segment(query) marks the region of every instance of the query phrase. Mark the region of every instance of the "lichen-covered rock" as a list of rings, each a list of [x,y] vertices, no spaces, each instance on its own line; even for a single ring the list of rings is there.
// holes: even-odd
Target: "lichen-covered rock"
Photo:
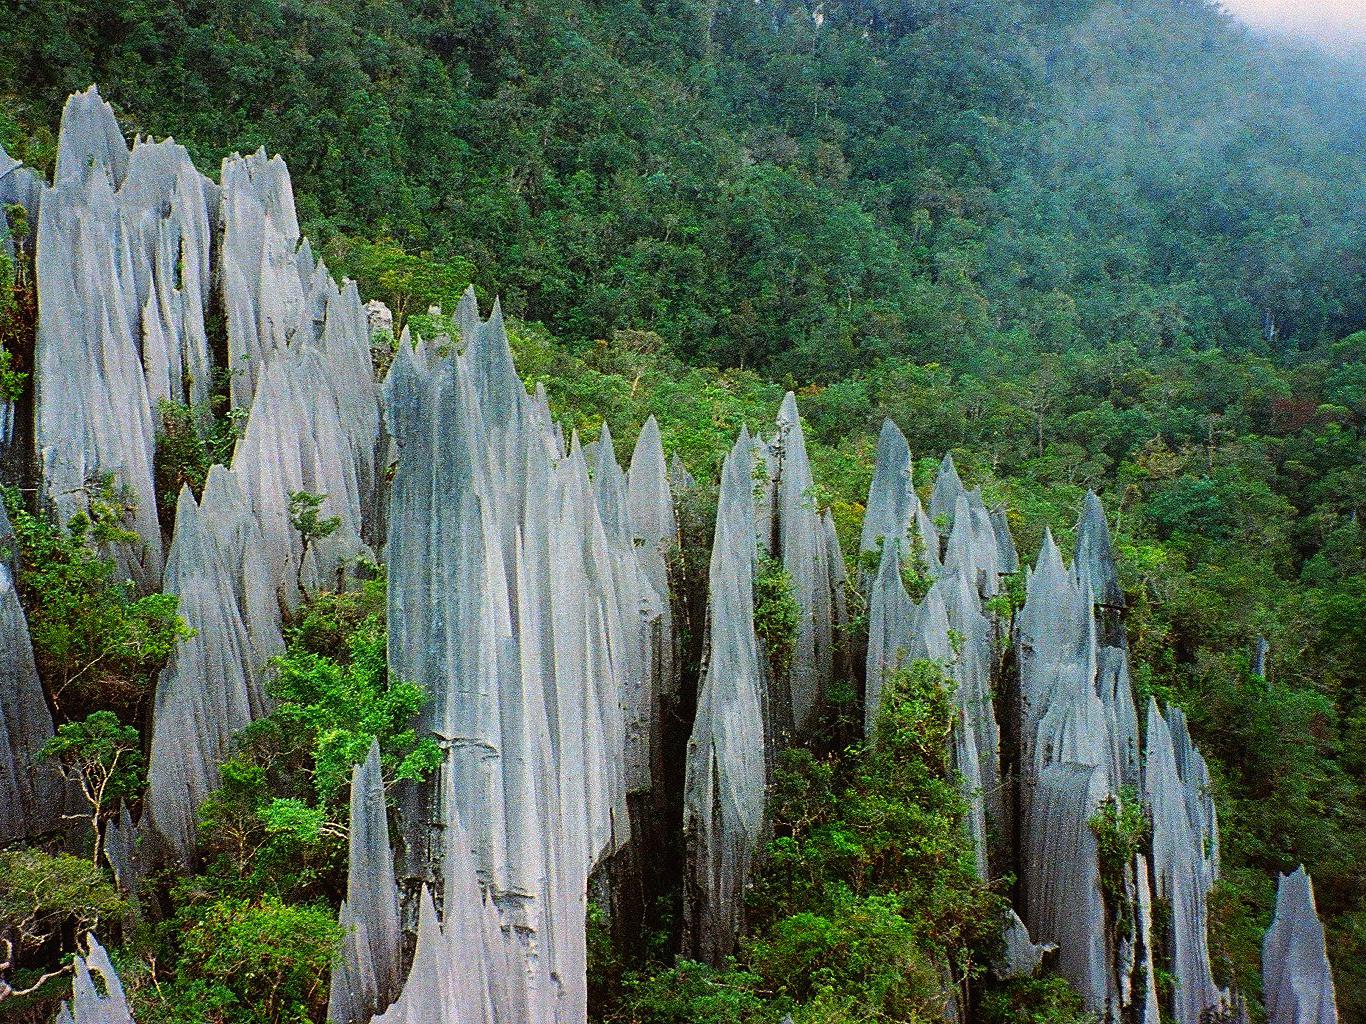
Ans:
[[[744,895],[755,856],[764,837],[769,737],[766,733],[766,686],[763,663],[754,630],[753,580],[755,567],[754,448],[748,432],[744,430],[723,465],[711,565],[706,669],[699,694],[697,712],[688,745],[684,827],[688,863],[685,896],[687,948],[692,956],[717,964],[732,952],[743,921]]]
[[[1311,880],[1302,865],[1294,872],[1279,878],[1275,916],[1263,942],[1262,972],[1268,1024],[1336,1024],[1338,1016],[1333,978],[1328,959],[1324,929],[1318,917]]]
[[[338,919],[344,934],[343,945],[332,975],[327,1019],[335,1024],[364,1024],[391,1004],[400,991],[402,940],[399,913],[399,899],[391,848],[378,743],[373,741],[366,760],[354,769],[351,784],[347,894]]]
[[[104,949],[92,935],[88,939],[88,953],[84,956],[76,954],[73,963],[72,997],[69,1003],[63,1002],[57,1018],[59,1024],[134,1024],[122,984]]]
[[[17,594],[9,566],[0,563],[0,844],[6,844],[58,828],[62,811],[62,782],[39,752],[54,733],[53,720],[37,673],[26,619]]]

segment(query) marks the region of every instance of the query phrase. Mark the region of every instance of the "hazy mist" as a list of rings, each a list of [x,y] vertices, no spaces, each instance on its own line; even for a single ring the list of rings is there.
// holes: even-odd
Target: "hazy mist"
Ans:
[[[1256,28],[1314,39],[1336,51],[1366,47],[1366,0],[1223,0],[1227,10]]]

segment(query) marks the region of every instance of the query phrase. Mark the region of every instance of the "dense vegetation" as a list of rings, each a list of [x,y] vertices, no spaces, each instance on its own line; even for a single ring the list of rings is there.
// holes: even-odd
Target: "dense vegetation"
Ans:
[[[519,369],[547,387],[557,414],[588,431],[606,415],[623,452],[648,414],[704,485],[690,536],[706,538],[706,483],[741,422],[767,429],[786,385],[798,387],[819,489],[853,555],[879,420],[890,415],[910,438],[923,486],[940,453],[952,448],[966,479],[1007,504],[1022,552],[1031,557],[1047,524],[1064,542],[1086,487],[1102,491],[1119,550],[1139,689],[1182,704],[1216,775],[1224,860],[1213,940],[1218,972],[1253,997],[1276,871],[1307,864],[1328,923],[1344,1016],[1366,1016],[1366,545],[1366,315],[1362,88],[1345,68],[1253,40],[1203,0],[842,1],[813,9],[769,0],[730,6],[698,1],[180,0],[175,4],[19,0],[0,9],[0,143],[45,168],[65,93],[97,80],[130,129],[177,136],[207,169],[226,152],[263,145],[288,157],[306,227],[340,268],[425,332],[468,280],[512,312]],[[339,779],[379,734],[389,773],[426,771],[430,755],[402,726],[420,694],[382,678],[382,603],[369,596],[327,599],[295,626],[277,712],[246,735],[205,818],[203,872],[174,887],[156,934],[128,936],[129,983],[149,1019],[273,1020],[317,1014],[325,997],[311,970],[329,961],[339,889]],[[937,902],[947,892],[988,916],[992,895],[963,883],[947,847],[914,879],[877,866],[885,851],[831,846],[890,782],[876,754],[835,750],[790,757],[779,800],[774,856],[743,959],[721,975],[682,962],[609,966],[594,990],[604,1015],[630,1022],[763,1020],[793,1007],[811,1019],[908,1019],[928,930],[979,957],[983,941]],[[100,529],[117,529],[117,493],[106,493],[94,521],[63,535],[11,502],[39,665],[64,721],[122,743],[99,710],[140,728],[151,683],[177,627],[173,606],[123,592],[98,551]],[[201,411],[162,409],[167,448],[157,476],[164,504],[231,446],[230,422],[202,446],[185,426]],[[69,862],[12,867],[56,882],[44,921],[119,917],[118,901]],[[1067,1019],[1067,994],[1041,985],[983,996],[983,1013],[998,1020]],[[950,841],[951,800],[934,779],[919,779],[887,813],[936,817],[924,840]],[[32,323],[23,253],[0,277],[0,325],[8,344]],[[244,988],[233,958],[252,943],[271,946],[269,1001]],[[856,975],[813,975],[807,959],[838,944]],[[1252,675],[1248,649],[1259,634],[1271,642],[1268,674]],[[0,388],[23,390],[7,350],[0,353]],[[1124,807],[1098,824],[1125,842]],[[922,694],[908,721],[926,723]]]

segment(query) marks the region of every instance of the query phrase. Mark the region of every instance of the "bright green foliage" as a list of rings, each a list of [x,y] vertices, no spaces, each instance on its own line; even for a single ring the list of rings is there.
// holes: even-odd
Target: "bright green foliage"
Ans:
[[[468,260],[458,256],[445,260],[439,259],[430,252],[410,253],[391,240],[385,239],[371,242],[361,238],[337,236],[329,243],[328,256],[333,272],[355,279],[364,298],[384,301],[393,314],[396,335],[413,314],[425,314],[430,305],[440,306],[445,314],[453,314],[463,292],[473,279],[474,267]]]
[[[90,823],[95,836],[93,862],[101,864],[101,828],[104,820],[116,813],[121,802],[133,802],[143,787],[143,762],[138,731],[133,726],[124,726],[111,711],[96,711],[80,722],[68,722],[58,726],[55,734],[41,749],[42,756],[52,759],[65,779],[77,787],[90,808]]]
[[[277,706],[270,715],[253,723],[238,736],[236,752],[220,767],[221,787],[200,807],[200,840],[218,865],[209,884],[234,893],[266,891],[287,894],[315,894],[337,868],[345,834],[345,807],[352,768],[364,759],[374,738],[379,740],[385,780],[423,778],[439,765],[442,752],[431,738],[418,739],[410,723],[425,701],[425,692],[415,684],[391,681],[387,674],[383,579],[368,581],[358,594],[320,594],[301,611],[299,625],[290,630],[285,652],[276,659],[270,687]]]
[[[286,732],[311,738],[312,774],[316,796],[325,805],[339,800],[349,782],[351,767],[363,761],[373,739],[380,738],[387,778],[416,780],[440,763],[440,753],[432,739],[418,740],[409,723],[426,701],[425,691],[415,684],[387,679],[386,632],[378,619],[369,618],[349,637],[346,663],[293,647],[276,660],[276,676],[270,690],[278,704],[271,717]]]
[[[229,898],[186,909],[173,924],[180,937],[180,949],[172,980],[162,986],[141,988],[135,1003],[136,1019],[154,1024],[291,1024],[321,1020],[326,1009],[330,969],[343,937],[331,908],[292,905],[270,895],[251,900]]]
[[[721,969],[681,958],[673,967],[652,975],[634,975],[627,978],[620,1008],[608,1019],[615,1024],[774,1024],[779,1015],[762,994],[762,980],[758,975],[733,966]]]
[[[754,580],[754,621],[755,633],[762,645],[775,678],[785,678],[791,668],[800,629],[801,609],[794,596],[792,577],[780,561],[761,553]]]
[[[116,922],[128,909],[104,871],[87,860],[65,854],[51,855],[32,849],[0,850],[0,934],[13,940],[17,953],[30,952],[67,931],[78,936],[90,931],[101,921]]]
[[[107,482],[88,495],[89,512],[74,516],[66,532],[28,512],[17,489],[4,490],[5,508],[15,532],[20,564],[18,580],[24,600],[38,668],[57,708],[113,708],[133,713],[148,694],[156,675],[178,642],[191,634],[177,612],[177,598],[163,593],[138,597],[129,581],[116,579],[114,562],[99,555],[97,546],[111,540],[126,539],[125,504]]]
[[[320,515],[320,508],[328,496],[301,491],[290,493],[288,512],[291,525],[307,542],[328,537],[340,527],[342,519],[338,516],[324,517]]]

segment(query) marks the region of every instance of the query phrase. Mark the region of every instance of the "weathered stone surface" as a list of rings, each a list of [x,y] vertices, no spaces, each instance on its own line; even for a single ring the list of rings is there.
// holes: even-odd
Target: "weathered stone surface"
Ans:
[[[1193,760],[1183,718],[1174,708],[1164,718],[1151,698],[1147,714],[1146,754],[1143,773],[1144,797],[1152,817],[1154,894],[1169,907],[1168,933],[1171,971],[1176,980],[1173,1010],[1179,1024],[1198,1024],[1208,1011],[1226,1006],[1229,999],[1215,985],[1209,961],[1207,900],[1217,871],[1217,847],[1210,844],[1213,814],[1202,760]],[[1195,788],[1202,780],[1206,790],[1199,793]],[[1184,751],[1178,760],[1177,749]]]
[[[515,371],[497,305],[487,321],[481,320],[471,291],[456,312],[462,344],[401,342],[385,384],[386,416],[397,452],[388,515],[390,672],[426,686],[432,696],[417,723],[447,750],[442,784],[407,787],[400,797],[405,877],[435,883],[444,873],[445,911],[439,927],[430,911],[418,958],[441,957],[441,936],[482,934],[490,1019],[501,1021],[582,1020],[586,1010],[584,911],[589,873],[630,838],[626,794],[649,788],[650,647],[661,608],[637,552],[627,506],[628,488],[605,436],[599,444],[595,482],[576,436],[565,451],[542,396],[529,396]],[[403,995],[387,1015],[397,1019],[436,999],[449,1015],[472,990],[457,978],[437,986],[415,966]]]
[[[218,770],[234,735],[269,708],[251,635],[242,617],[231,573],[222,558],[213,532],[188,488],[183,488],[178,503],[174,538],[166,574],[166,590],[179,598],[179,613],[196,634],[178,644],[158,679],[143,826],[150,829],[175,857],[187,862],[194,846],[196,808],[218,786]]]
[[[56,829],[60,825],[62,782],[40,754],[41,748],[54,734],[53,720],[35,666],[27,622],[16,591],[10,567],[0,563],[0,845]]]
[[[794,394],[787,393],[777,418],[777,432],[770,446],[774,467],[771,476],[775,486],[776,535],[781,559],[791,578],[793,596],[801,610],[788,684],[793,728],[798,736],[809,734],[823,705],[825,691],[831,680],[834,656],[832,569],[827,558],[825,530],[814,496],[814,483]]]
[[[1268,1024],[1336,1024],[1338,1017],[1333,979],[1328,959],[1324,929],[1318,917],[1311,880],[1302,865],[1294,872],[1280,877],[1274,918],[1263,942],[1262,971]]]
[[[706,668],[688,750],[684,827],[688,865],[685,895],[687,946],[692,956],[716,963],[732,952],[743,919],[744,893],[765,829],[765,794],[767,777],[766,688],[762,658],[754,632],[753,579],[755,566],[754,447],[745,430],[723,465],[711,565]]]
[[[1104,768],[1072,763],[1052,763],[1039,772],[1028,819],[1025,854],[1028,875],[1026,920],[1032,937],[1058,946],[1057,970],[1075,986],[1088,1010],[1101,1011],[1114,1002],[1115,994],[1110,951],[1107,944],[1105,910],[1101,895],[1096,837],[1087,824],[1109,791]]]
[[[88,953],[84,956],[77,954],[74,959],[71,1002],[63,1003],[58,1015],[58,1024],[134,1024],[121,982],[104,949],[92,935],[88,939]],[[94,975],[99,975],[99,982],[95,981]]]
[[[870,486],[860,540],[860,553],[875,551],[891,537],[901,547],[900,556],[903,563],[912,558],[931,571],[937,570],[940,562],[940,539],[936,527],[922,506],[913,486],[911,454],[905,437],[889,418],[884,421],[879,437],[874,476]],[[865,592],[873,574],[866,572],[859,585]]]
[[[1056,950],[1056,946],[1050,943],[1034,943],[1022,920],[1014,910],[1008,910],[1004,936],[1005,946],[1001,961],[994,967],[993,972],[1000,981],[1031,977],[1037,973],[1042,965],[1045,955]]]
[[[398,892],[391,849],[378,743],[374,741],[365,761],[354,769],[351,786],[347,894],[338,919],[344,934],[343,946],[332,975],[327,1019],[335,1024],[366,1024],[375,1014],[386,1009],[398,995],[401,982],[401,936]]]
[[[1108,526],[1101,503],[1094,491],[1088,491],[1076,533],[1074,568],[1079,580],[1089,583],[1095,603],[1112,608],[1124,608],[1125,599],[1119,583]]]

